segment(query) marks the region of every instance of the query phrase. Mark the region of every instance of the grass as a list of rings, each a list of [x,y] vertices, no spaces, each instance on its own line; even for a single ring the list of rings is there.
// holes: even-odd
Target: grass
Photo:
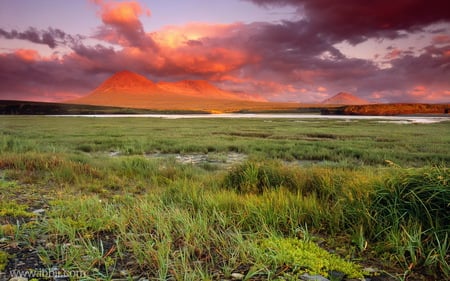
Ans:
[[[36,260],[38,266],[84,272],[86,280],[130,279],[144,277],[153,280],[208,280],[231,279],[233,274],[242,274],[245,280],[295,280],[305,272],[327,276],[335,270],[349,278],[360,278],[365,274],[360,263],[371,266],[370,261],[377,260],[376,267],[384,266],[393,276],[436,280],[449,278],[449,231],[450,173],[448,169],[450,136],[449,123],[414,125],[380,124],[373,120],[348,122],[313,120],[302,123],[292,120],[230,120],[202,119],[196,120],[128,119],[28,117],[1,117],[0,122],[0,219],[2,223],[0,238],[6,271],[16,267],[19,261]],[[206,163],[196,165],[178,163],[173,154],[210,154],[226,163],[228,152],[239,152],[248,156],[230,167]],[[151,153],[169,154],[173,157],[150,158]],[[25,262],[25,268],[38,267]],[[44,208],[44,213],[33,211]]]
[[[426,266],[428,270],[432,269],[444,272],[448,276],[450,272],[448,261],[448,245],[448,235],[450,231],[450,217],[449,208],[450,190],[449,186],[450,178],[450,173],[448,169],[443,167],[434,167],[426,169],[403,171],[396,176],[392,177],[381,186],[376,189],[373,197],[370,201],[371,218],[377,223],[369,235],[380,241],[387,241],[398,260],[410,269]]]

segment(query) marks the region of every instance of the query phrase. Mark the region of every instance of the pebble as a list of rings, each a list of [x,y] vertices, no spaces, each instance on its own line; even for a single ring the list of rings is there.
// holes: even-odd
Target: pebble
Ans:
[[[37,215],[41,215],[45,213],[47,211],[44,209],[38,209],[34,210],[31,212]]]
[[[375,274],[380,272],[379,269],[370,267],[366,267],[368,268],[365,268],[362,270],[370,274]]]
[[[301,281],[302,280],[309,281],[330,281],[330,280],[320,275],[310,275],[306,273],[300,276]]]
[[[240,273],[232,273],[231,276],[232,279],[235,280],[243,280],[245,276],[246,275],[244,275]]]

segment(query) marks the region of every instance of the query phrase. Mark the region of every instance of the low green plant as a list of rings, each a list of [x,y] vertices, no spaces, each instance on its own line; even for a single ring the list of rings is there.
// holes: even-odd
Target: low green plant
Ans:
[[[26,210],[29,208],[27,205],[17,203],[12,201],[13,202],[0,202],[0,217],[8,216],[15,217],[24,217],[28,218],[33,217],[36,215],[33,213]]]
[[[325,277],[329,276],[330,271],[338,271],[343,273],[350,278],[363,278],[363,272],[361,267],[353,263],[344,260],[337,256],[332,254],[321,248],[315,243],[292,238],[282,238],[272,237],[262,241],[260,245],[261,248],[265,253],[266,258],[276,266],[278,267],[283,265],[288,266],[292,269],[292,274],[299,275],[306,273],[313,275],[321,275]]]
[[[9,257],[9,254],[8,253],[1,250],[0,251],[0,271],[4,271],[7,265]]]

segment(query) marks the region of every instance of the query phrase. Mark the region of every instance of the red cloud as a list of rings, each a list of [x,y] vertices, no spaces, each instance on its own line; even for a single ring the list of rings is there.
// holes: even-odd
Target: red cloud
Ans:
[[[19,49],[14,52],[14,53],[17,57],[25,61],[30,61],[30,62],[38,60],[40,57],[39,53],[35,50],[27,49]]]
[[[115,2],[111,1],[93,0],[95,4],[99,5],[101,10],[99,14],[105,26],[100,27],[97,36],[100,39],[113,43],[125,46],[138,46],[142,48],[154,48],[154,44],[146,35],[142,24],[139,17],[144,14],[150,16],[150,10],[142,7],[137,1],[121,2]]]
[[[132,1],[133,2],[107,3],[102,5],[102,10],[101,14],[102,20],[105,24],[108,24],[120,26],[124,26],[131,29],[138,29],[143,28],[138,17],[143,14],[143,9],[138,2]]]
[[[433,44],[450,44],[450,35],[442,34],[441,34],[433,37],[433,41],[432,39]]]
[[[384,56],[385,59],[390,60],[395,59],[401,56],[403,52],[401,51],[403,50],[397,49],[393,49],[393,50],[389,52],[389,53]]]

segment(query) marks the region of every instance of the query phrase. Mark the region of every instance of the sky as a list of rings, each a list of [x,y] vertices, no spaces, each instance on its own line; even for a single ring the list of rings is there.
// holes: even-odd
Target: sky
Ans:
[[[154,81],[206,80],[225,90],[262,96],[270,101],[313,103],[319,102],[340,92],[348,92],[372,102],[403,102],[450,103],[450,2],[446,0],[338,0],[134,0],[130,1],[108,0],[0,0],[0,99],[46,101],[60,102],[77,98],[89,93],[115,72],[127,70],[141,74]]]

